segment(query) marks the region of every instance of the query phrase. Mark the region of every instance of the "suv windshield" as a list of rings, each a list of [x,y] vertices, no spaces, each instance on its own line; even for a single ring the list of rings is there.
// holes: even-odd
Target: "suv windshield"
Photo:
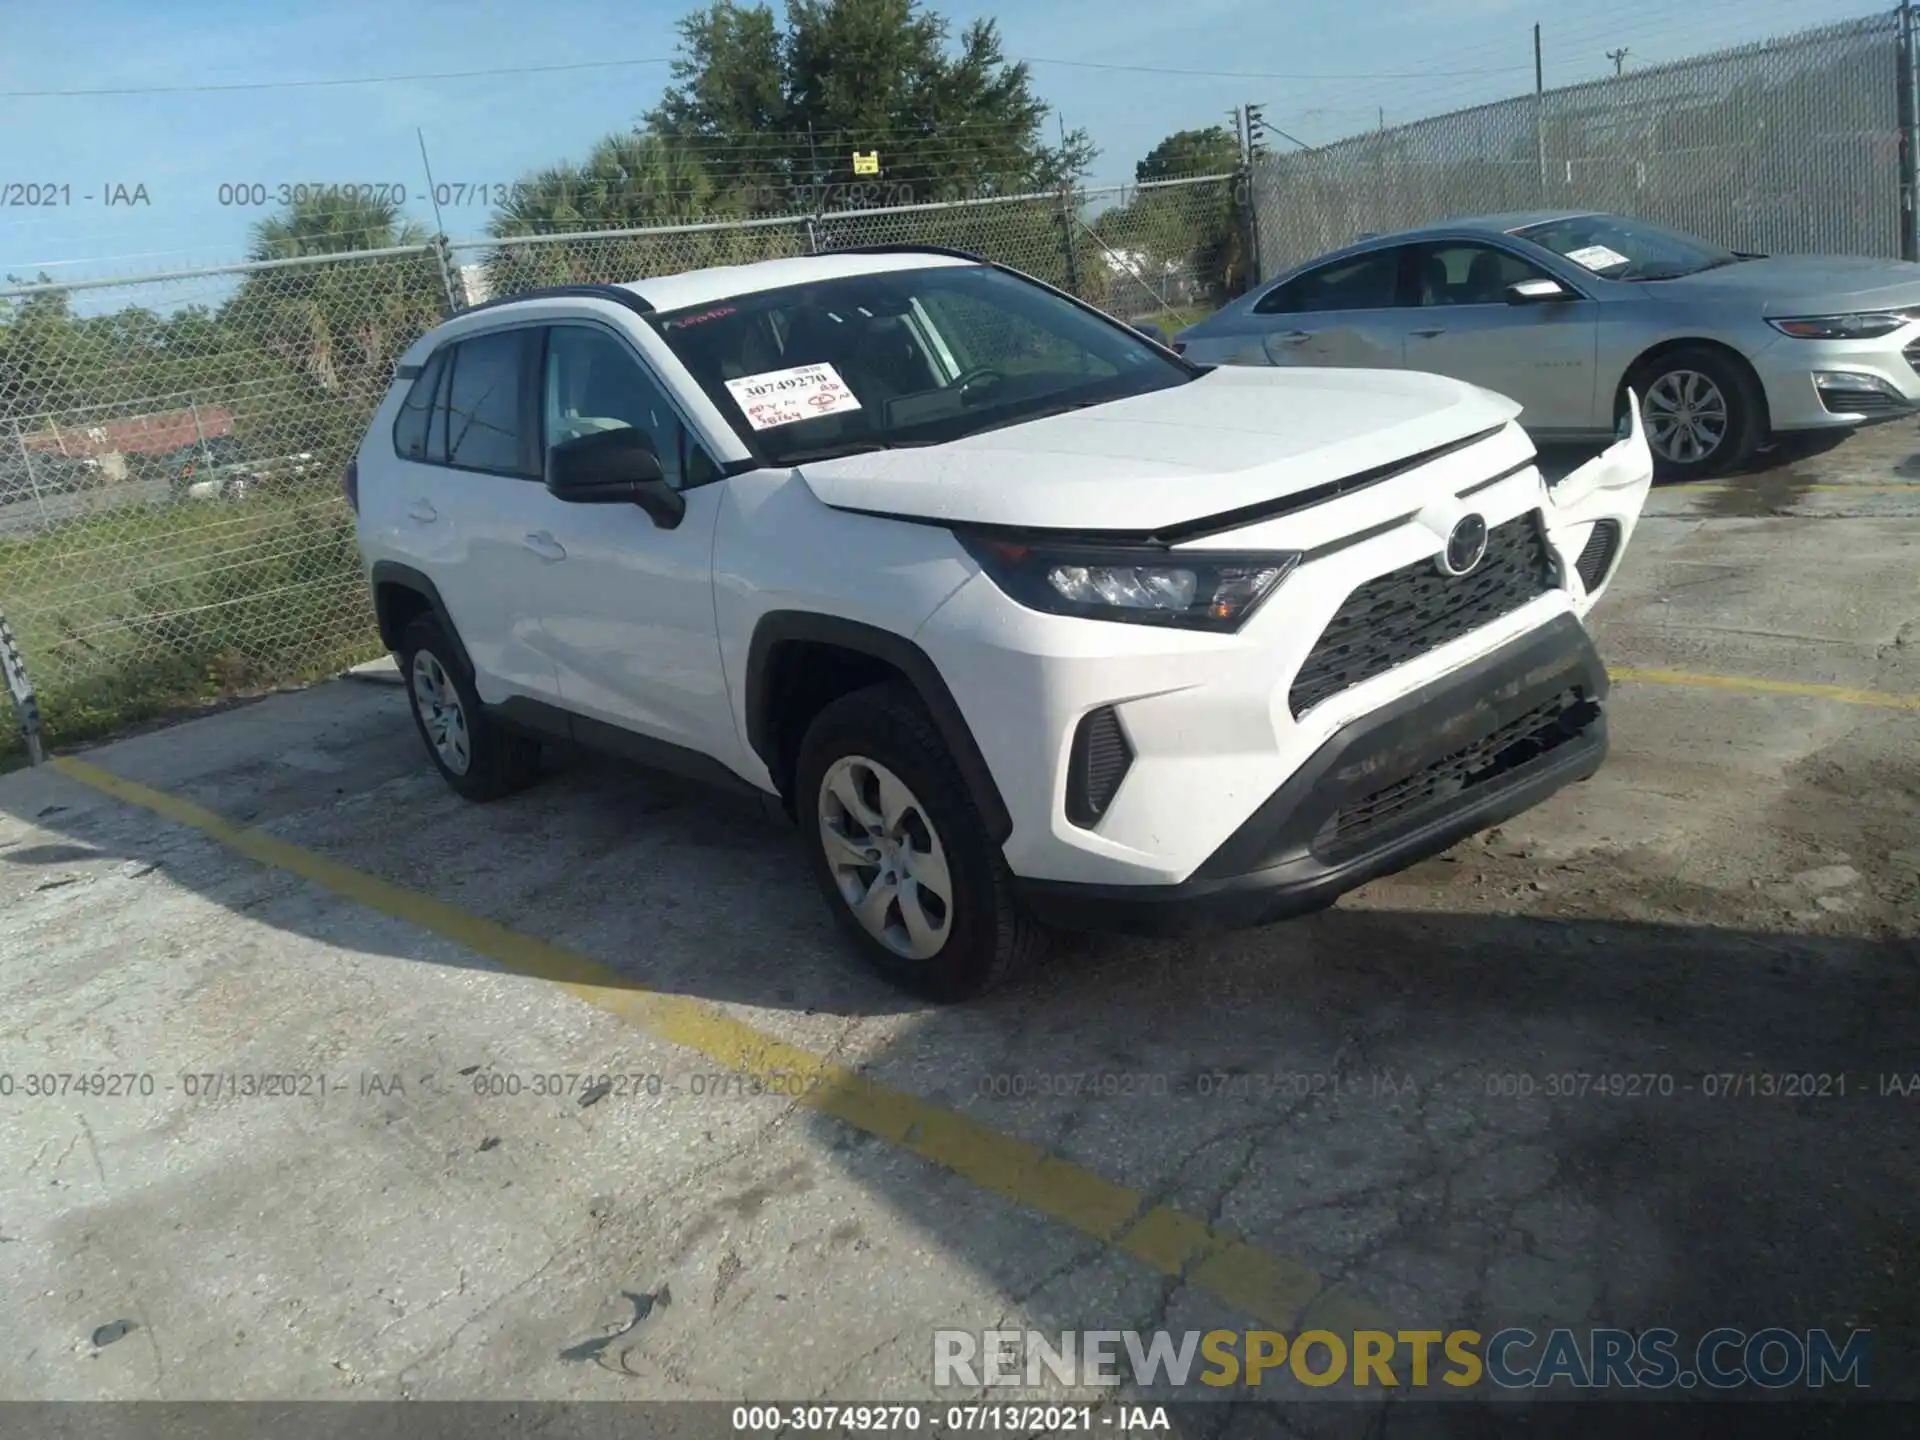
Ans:
[[[1747,257],[1695,237],[1645,222],[1604,215],[1590,215],[1529,226],[1512,232],[1608,279],[1633,281],[1673,279],[1734,263]]]
[[[1184,384],[1198,375],[1126,329],[1015,275],[984,265],[937,265],[817,281],[657,315],[653,321],[668,345],[751,447],[770,464],[787,464],[876,449],[937,444],[1006,425]]]

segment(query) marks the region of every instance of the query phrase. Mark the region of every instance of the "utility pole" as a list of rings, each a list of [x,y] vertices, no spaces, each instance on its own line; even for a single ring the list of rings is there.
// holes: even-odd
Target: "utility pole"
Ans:
[[[1547,188],[1547,167],[1542,38],[1540,23],[1535,23],[1533,27],[1533,43],[1535,82],[1535,113],[1540,199],[1545,204]]]
[[[1625,60],[1631,51],[1627,48],[1623,47],[1619,49],[1606,52],[1607,57],[1614,62],[1616,78],[1622,74]]]
[[[1248,239],[1251,251],[1250,271],[1256,283],[1266,277],[1262,249],[1258,197],[1258,161],[1265,154],[1261,140],[1267,128],[1262,113],[1262,105],[1249,102],[1240,107],[1244,120],[1244,151],[1247,180]]]
[[[1263,105],[1248,103],[1242,107],[1245,117],[1247,144],[1247,153],[1250,160],[1258,158],[1265,153],[1261,141],[1269,128],[1263,118]]]

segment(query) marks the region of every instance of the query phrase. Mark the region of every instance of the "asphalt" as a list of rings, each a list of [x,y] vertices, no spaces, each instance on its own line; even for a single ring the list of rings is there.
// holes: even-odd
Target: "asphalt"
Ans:
[[[1725,486],[1658,490],[1595,628],[1617,676],[1607,768],[1530,814],[1302,922],[1197,942],[1074,941],[1014,990],[954,1010],[921,1009],[853,968],[802,871],[795,837],[756,812],[647,773],[571,757],[537,788],[493,807],[465,806],[428,769],[396,686],[350,678],[132,737],[0,782],[0,1255],[0,1397],[23,1399],[171,1398],[876,1399],[929,1397],[934,1330],[1290,1327],[1370,1321],[1404,1329],[1582,1326],[1872,1329],[1880,1392],[1913,1396],[1920,1182],[1920,1055],[1913,1038],[1920,894],[1920,429],[1903,423]]]

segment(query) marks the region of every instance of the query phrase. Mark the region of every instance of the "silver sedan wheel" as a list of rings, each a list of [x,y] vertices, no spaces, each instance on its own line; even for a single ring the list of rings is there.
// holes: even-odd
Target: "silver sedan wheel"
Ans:
[[[818,797],[818,818],[822,845],[837,888],[864,930],[898,955],[911,960],[926,960],[938,953],[947,940],[952,920],[952,884],[943,845],[920,801],[899,777],[878,762],[857,755],[838,759],[823,776]]]
[[[1725,440],[1730,425],[1727,400],[1712,379],[1699,371],[1681,369],[1664,373],[1650,385],[1642,408],[1650,448],[1663,459],[1682,464],[1697,464],[1714,454]]]
[[[410,684],[413,701],[429,742],[442,763],[454,774],[465,775],[471,762],[471,744],[467,719],[458,692],[442,664],[430,651],[422,650],[416,653],[411,667]]]

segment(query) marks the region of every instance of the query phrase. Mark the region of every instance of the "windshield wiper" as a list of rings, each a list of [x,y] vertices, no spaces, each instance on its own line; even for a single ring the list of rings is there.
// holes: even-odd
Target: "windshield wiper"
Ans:
[[[776,464],[792,465],[829,460],[855,455],[897,449],[922,448],[943,442],[928,440],[896,440],[892,441],[860,440],[837,446],[825,446],[785,453],[776,457]]]
[[[962,438],[968,438],[972,436],[1089,408],[1111,402],[1101,399],[1089,399],[1063,403],[1031,412],[1022,413],[971,429]]]
[[[836,446],[824,446],[785,453],[777,457],[781,465],[792,465],[815,461],[821,461],[886,450],[893,447],[886,443],[877,441],[858,441]]]
[[[1724,257],[1714,259],[1690,269],[1669,269],[1622,277],[1633,281],[1664,281],[1684,278],[1749,260],[1767,258],[1763,256],[1735,253]]]

